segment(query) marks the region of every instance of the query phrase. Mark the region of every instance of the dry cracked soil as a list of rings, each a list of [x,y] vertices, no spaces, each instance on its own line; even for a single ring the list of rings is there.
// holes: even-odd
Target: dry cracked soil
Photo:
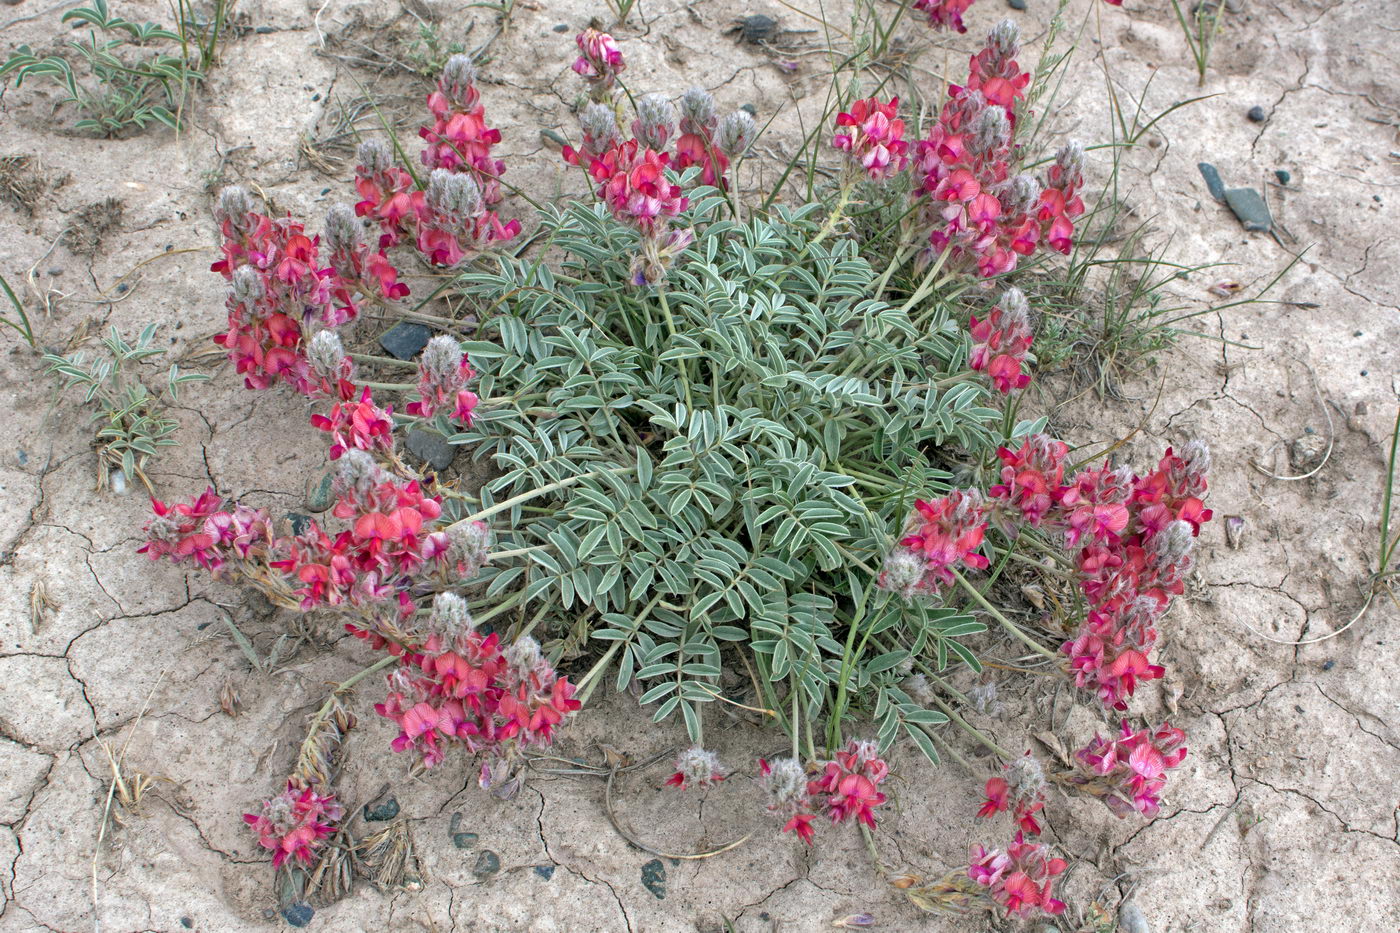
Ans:
[[[1400,15],[1388,0],[1232,1],[1202,87],[1169,3],[1131,0],[1122,8],[1074,0],[1065,15],[1078,48],[1045,132],[1096,143],[1110,138],[1107,83],[1150,113],[1207,94],[1151,128],[1123,161],[1118,196],[1167,257],[1186,266],[1227,263],[1168,281],[1164,300],[1200,311],[1189,336],[1099,397],[1066,372],[1046,374],[1027,398],[1071,442],[1094,444],[1141,427],[1121,456],[1144,467],[1168,444],[1202,436],[1215,450],[1210,507],[1244,522],[1234,547],[1219,520],[1206,528],[1196,581],[1168,618],[1161,655],[1169,674],[1138,693],[1137,711],[1187,728],[1192,749],[1155,821],[1118,820],[1094,801],[1053,799],[1047,836],[1072,857],[1062,931],[1131,896],[1155,933],[1399,930],[1400,618],[1388,598],[1349,628],[1374,561],[1385,451],[1400,392]],[[308,710],[368,660],[363,646],[313,630],[268,673],[254,670],[227,634],[231,617],[265,654],[290,622],[200,573],[137,556],[146,497],[98,490],[88,418],[77,397],[57,394],[36,356],[7,336],[0,365],[0,931],[253,931],[280,928],[270,866],[239,815],[278,788]],[[222,323],[222,281],[206,271],[217,246],[210,193],[225,182],[254,183],[280,207],[311,218],[349,195],[348,131],[374,129],[371,95],[410,142],[426,80],[409,75],[420,16],[471,48],[493,39],[482,91],[514,180],[544,199],[581,190],[539,131],[573,135],[572,37],[602,6],[520,0],[501,34],[492,11],[460,0],[242,0],[223,54],[181,135],[159,129],[112,141],[79,135],[46,88],[10,89],[0,111],[0,157],[30,157],[19,181],[0,192],[0,268],[30,304],[44,346],[70,350],[115,325],[129,334],[151,321],[172,356],[214,377],[181,395],[179,446],[154,463],[150,479],[165,497],[182,498],[206,486],[282,512],[300,509],[325,457],[302,400],[282,391],[246,392],[209,344]],[[536,774],[512,801],[485,796],[464,764],[410,777],[365,689],[357,697],[341,796],[366,802],[387,783],[408,823],[421,881],[392,892],[366,885],[314,914],[313,930],[815,931],[867,912],[886,930],[992,930],[986,917],[924,916],[876,876],[860,836],[831,833],[810,852],[758,822],[752,783],[737,779],[680,800],[663,788],[664,762],[617,779],[618,818],[659,850],[696,851],[757,829],[749,843],[712,860],[656,861],[612,831],[597,777]],[[699,82],[722,102],[779,118],[746,169],[745,189],[762,189],[822,100],[826,81],[817,1],[647,0],[621,28],[631,88],[676,92]],[[974,766],[932,766],[906,746],[893,751],[892,803],[875,842],[886,865],[934,877],[964,862],[986,761],[962,734],[945,738]],[[1003,677],[997,707],[972,719],[1004,744],[1072,747],[1106,726],[1100,713],[1050,677]],[[1033,59],[1054,4],[1031,0],[1025,13],[985,0],[969,11],[969,35],[933,35],[910,16],[899,29],[928,102],[997,19],[1016,17]],[[596,758],[600,742],[641,760],[682,742],[678,729],[653,727],[630,696],[613,696],[576,718],[559,742],[560,755]],[[1197,162],[1265,193],[1281,235],[1250,234],[1205,190]],[[0,46],[54,44],[67,3],[5,0]],[[1265,303],[1218,311],[1210,286],[1229,279],[1257,289],[1297,255]],[[732,762],[771,750],[773,737],[738,719],[717,741]],[[722,31],[748,13],[769,14],[786,30],[766,47],[736,43]],[[115,757],[129,782],[145,776],[140,802],[108,804]],[[120,2],[125,17],[170,19],[163,3]],[[1008,642],[986,641],[988,657],[1015,657]],[[1103,150],[1090,154],[1098,182],[1108,167]],[[90,206],[118,198],[119,217]]]

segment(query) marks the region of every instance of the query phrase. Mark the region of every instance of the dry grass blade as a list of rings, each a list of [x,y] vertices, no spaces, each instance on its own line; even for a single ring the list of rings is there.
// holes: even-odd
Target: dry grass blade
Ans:
[[[410,888],[417,882],[417,864],[407,820],[399,817],[377,832],[358,841],[354,848],[360,872],[382,891]]]
[[[58,605],[48,593],[45,581],[37,579],[32,585],[29,599],[31,630],[33,634],[38,634],[40,630],[47,620],[49,611],[57,609]]]

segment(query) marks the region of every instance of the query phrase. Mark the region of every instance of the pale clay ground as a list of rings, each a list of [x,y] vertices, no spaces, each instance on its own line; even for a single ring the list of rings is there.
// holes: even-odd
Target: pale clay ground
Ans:
[[[1107,404],[1087,395],[1056,413],[1059,433],[1078,442],[1100,442],[1147,420],[1125,455],[1142,468],[1167,444],[1203,436],[1216,451],[1209,506],[1248,522],[1242,548],[1227,548],[1220,520],[1205,531],[1195,598],[1178,602],[1163,636],[1167,678],[1140,691],[1133,710],[1186,727],[1192,750],[1155,822],[1118,821],[1093,801],[1052,799],[1047,837],[1077,859],[1063,896],[1074,905],[1115,904],[1128,889],[1156,931],[1379,931],[1400,929],[1396,774],[1400,772],[1400,642],[1395,607],[1384,600],[1340,637],[1300,648],[1276,642],[1324,636],[1352,616],[1374,550],[1383,449],[1400,391],[1400,241],[1393,236],[1400,161],[1400,16],[1387,0],[1247,0],[1226,26],[1203,92],[1219,95],[1168,119],[1127,161],[1124,196],[1181,263],[1232,262],[1234,267],[1172,283],[1171,295],[1204,304],[1216,279],[1262,283],[1290,258],[1270,237],[1247,233],[1206,193],[1194,163],[1213,160],[1231,185],[1259,185],[1306,255],[1267,304],[1201,318],[1201,329],[1259,349],[1188,339]],[[75,397],[56,398],[35,357],[6,336],[0,404],[6,427],[0,478],[0,930],[229,931],[273,929],[270,865],[239,817],[282,781],[307,711],[369,657],[358,642],[306,646],[272,677],[255,673],[223,632],[217,603],[225,603],[265,651],[286,620],[258,614],[238,591],[135,554],[146,498],[95,492],[85,416]],[[822,930],[849,913],[872,912],[884,929],[982,931],[987,921],[923,916],[876,879],[858,836],[829,831],[810,853],[764,822],[747,779],[676,799],[659,764],[623,786],[625,816],[653,846],[689,852],[758,829],[749,844],[709,862],[668,863],[664,901],[640,885],[644,855],[608,827],[597,780],[537,777],[508,804],[484,796],[460,759],[413,783],[387,748],[391,727],[372,713],[375,688],[359,691],[342,796],[361,801],[389,780],[411,822],[424,885],[388,896],[365,884],[312,920],[321,931],[568,930],[639,931]],[[372,73],[317,55],[318,29],[333,36],[359,16],[355,38],[370,43],[401,11],[395,2],[245,0],[248,23],[276,29],[231,40],[185,135],[156,131],[117,142],[75,137],[29,87],[4,99],[0,154],[39,154],[46,174],[73,176],[28,217],[0,204],[0,270],[54,303],[37,328],[46,345],[62,345],[83,322],[133,331],[154,320],[176,354],[202,352],[222,321],[222,284],[206,271],[216,239],[206,184],[213,173],[259,185],[316,227],[328,204],[351,196],[343,162],[329,178],[297,158],[297,140]],[[229,368],[208,355],[197,364],[216,377],[184,398],[180,449],[161,458],[152,475],[163,495],[182,499],[206,485],[283,511],[297,508],[325,453],[301,400],[284,391],[247,393]],[[645,3],[645,27],[620,28],[633,89],[679,91],[697,81],[713,89],[726,109],[751,102],[761,116],[820,106],[822,55],[803,55],[797,76],[784,76],[762,51],[718,38],[739,5]],[[484,97],[514,178],[547,195],[578,186],[538,139],[541,126],[572,135],[571,35],[603,6],[523,2],[485,70]],[[1106,139],[1103,66],[1125,93],[1138,94],[1150,73],[1153,110],[1199,92],[1180,34],[1165,3],[1129,0],[1125,10],[1102,6],[1084,34],[1053,134]],[[968,843],[1001,833],[973,823],[978,788],[989,768],[931,767],[907,746],[893,751],[893,801],[876,839],[885,862],[933,877],[963,862]],[[1105,726],[1097,708],[1042,679],[1004,678],[1000,716],[974,718],[1012,748],[1049,729],[1070,746]],[[615,698],[575,719],[559,745],[565,755],[589,755],[596,740],[643,758],[682,741],[677,728],[652,728],[630,698]],[[125,201],[125,218],[92,261],[50,246],[80,207],[111,194]],[[111,771],[104,748],[126,749],[126,770],[165,777],[108,837],[92,862]],[[23,0],[0,18],[0,47],[52,41],[63,6]],[[970,35],[935,37],[921,64],[955,69],[1007,7],[984,0],[969,13]],[[1250,466],[1298,474],[1284,448],[1308,429],[1334,442],[1329,461],[1311,480],[1276,481]],[[484,883],[447,836],[453,811],[501,858],[502,871]],[[774,740],[744,726],[719,733],[719,751],[733,763],[771,749]],[[460,2],[443,5],[449,24],[477,17],[473,46],[491,29],[489,14]],[[41,581],[57,606],[34,632],[28,596]],[[402,95],[414,120],[424,85],[394,78],[380,89]],[[1042,32],[1051,3],[1035,0],[1019,20],[1031,38]],[[753,7],[798,30],[810,24],[786,6],[761,0]],[[231,680],[245,707],[236,720],[219,710],[219,690]],[[106,303],[119,276],[150,261],[124,300]],[[169,18],[159,3],[120,3],[128,18]],[[796,121],[785,115],[772,138],[789,138]],[[1255,103],[1269,113],[1262,125],[1244,118]],[[926,42],[928,33],[911,19],[903,32]],[[1287,189],[1272,183],[1277,168],[1293,173]],[[975,751],[963,735],[947,735],[965,755]],[[1070,23],[1092,9],[1076,0]]]

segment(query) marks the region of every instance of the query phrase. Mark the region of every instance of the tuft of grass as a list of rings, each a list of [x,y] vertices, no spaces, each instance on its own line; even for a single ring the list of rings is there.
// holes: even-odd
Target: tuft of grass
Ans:
[[[1198,86],[1204,85],[1214,42],[1220,30],[1225,6],[1223,0],[1198,2],[1189,12],[1182,7],[1180,0],[1170,0],[1198,74]]]
[[[28,315],[23,303],[4,277],[0,274],[0,289],[14,313],[15,320],[4,314],[0,314],[0,323],[16,331],[32,350],[37,347]]]

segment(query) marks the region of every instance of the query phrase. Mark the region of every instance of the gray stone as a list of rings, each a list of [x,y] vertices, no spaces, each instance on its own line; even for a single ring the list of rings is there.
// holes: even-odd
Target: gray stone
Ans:
[[[298,928],[303,928],[310,924],[315,912],[309,904],[303,903],[297,903],[283,909],[282,913],[289,925]]]
[[[653,859],[643,865],[641,869],[641,884],[658,899],[664,899],[666,895],[666,882],[667,874],[664,864],[658,859]]]
[[[1267,205],[1259,191],[1253,188],[1227,189],[1224,194],[1226,203],[1248,232],[1270,232],[1273,227],[1273,221]]]
[[[395,797],[389,797],[375,807],[366,806],[364,812],[365,820],[371,822],[383,822],[391,820],[398,816],[400,812],[400,805]]]
[[[1291,179],[1291,174],[1286,170],[1279,169],[1274,172],[1275,176],[1281,185],[1288,185]]]
[[[307,505],[308,510],[313,513],[320,513],[329,508],[333,501],[332,487],[333,477],[331,473],[327,473],[308,496]]]
[[[1027,9],[1027,5],[1026,0],[1007,0],[1008,5],[1012,10],[1023,11]]]
[[[311,519],[308,515],[292,512],[288,512],[286,517],[291,526],[292,533],[298,536],[304,534],[309,527]]]
[[[393,357],[400,360],[410,360],[424,348],[432,335],[431,329],[421,324],[412,322],[399,322],[379,337],[380,346]]]
[[[1218,171],[1210,162],[1199,162],[1198,168],[1207,185],[1210,194],[1218,200],[1223,200],[1225,196],[1225,189]]]
[[[1261,123],[1267,121],[1267,114],[1262,106],[1256,105],[1247,111],[1247,118],[1252,122]]]
[[[447,442],[443,436],[434,431],[416,428],[409,432],[406,443],[409,451],[437,471],[445,470],[453,462],[459,448]]]
[[[484,879],[493,875],[500,869],[501,865],[499,856],[491,850],[482,850],[473,868],[473,875],[480,879]]]

